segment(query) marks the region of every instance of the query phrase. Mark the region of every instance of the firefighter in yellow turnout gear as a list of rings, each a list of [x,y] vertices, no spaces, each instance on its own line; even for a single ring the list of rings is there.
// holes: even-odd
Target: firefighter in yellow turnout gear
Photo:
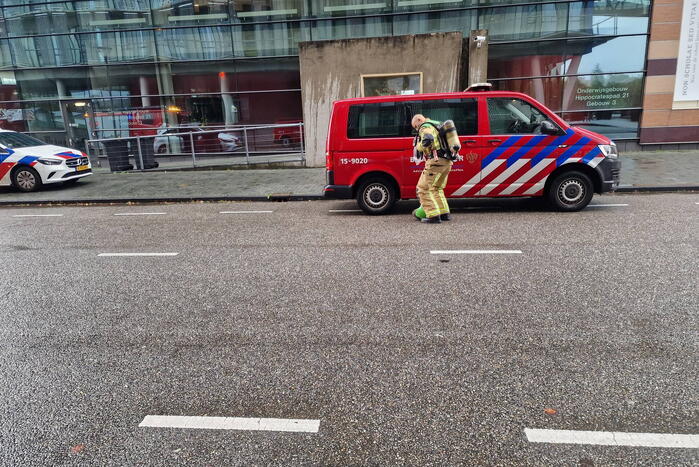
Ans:
[[[421,206],[412,213],[415,217],[426,223],[438,223],[451,219],[448,203],[443,191],[447,183],[448,175],[454,162],[444,157],[445,149],[440,146],[438,129],[439,122],[431,121],[419,113],[412,118],[412,127],[418,131],[415,148],[415,160],[425,159],[425,166],[417,185],[417,193]]]

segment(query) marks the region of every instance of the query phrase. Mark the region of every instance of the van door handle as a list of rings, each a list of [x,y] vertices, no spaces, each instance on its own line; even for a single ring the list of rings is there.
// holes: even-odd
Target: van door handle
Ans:
[[[499,139],[498,139],[492,139],[487,141],[490,143],[499,143],[503,141]]]
[[[464,143],[467,144],[475,144],[476,142],[476,140],[465,140]]]

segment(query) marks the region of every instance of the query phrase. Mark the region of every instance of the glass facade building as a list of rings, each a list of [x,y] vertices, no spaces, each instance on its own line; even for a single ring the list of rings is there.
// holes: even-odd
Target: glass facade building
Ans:
[[[105,137],[136,133],[164,125],[222,126],[297,121],[302,120],[298,42],[307,41],[458,31],[489,29],[489,79],[496,88],[521,91],[532,95],[568,120],[618,139],[638,137],[649,26],[650,0],[525,1],[509,0],[141,0],[80,0],[76,1],[0,0],[0,127],[25,132],[54,143],[79,145],[89,134]]]

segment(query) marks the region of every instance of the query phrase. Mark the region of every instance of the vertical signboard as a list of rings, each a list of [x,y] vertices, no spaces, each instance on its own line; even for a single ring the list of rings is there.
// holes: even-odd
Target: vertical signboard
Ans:
[[[699,108],[699,0],[683,0],[683,8],[675,84],[673,103],[673,109],[692,109]]]

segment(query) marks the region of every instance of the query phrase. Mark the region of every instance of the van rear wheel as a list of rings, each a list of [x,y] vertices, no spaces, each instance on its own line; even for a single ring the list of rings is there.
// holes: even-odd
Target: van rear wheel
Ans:
[[[551,182],[546,195],[551,206],[558,211],[571,212],[578,211],[586,207],[592,199],[593,193],[593,185],[591,180],[586,174],[575,171],[569,171],[559,175]]]
[[[397,200],[396,195],[396,190],[393,184],[389,181],[383,178],[373,178],[362,182],[357,192],[357,201],[360,208],[366,213],[372,215],[379,215],[388,213],[394,206]]]

